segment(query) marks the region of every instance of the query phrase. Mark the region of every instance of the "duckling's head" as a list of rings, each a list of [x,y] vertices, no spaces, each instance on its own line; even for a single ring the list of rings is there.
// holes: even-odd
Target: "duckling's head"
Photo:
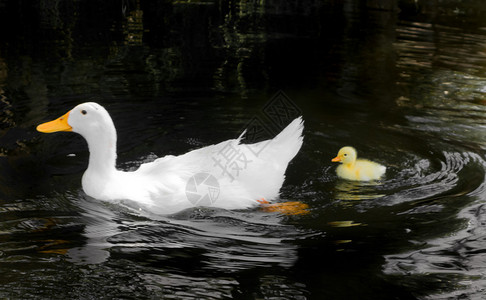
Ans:
[[[332,159],[332,162],[340,162],[344,164],[353,164],[356,160],[357,156],[357,152],[353,147],[347,146],[340,149],[336,157]]]

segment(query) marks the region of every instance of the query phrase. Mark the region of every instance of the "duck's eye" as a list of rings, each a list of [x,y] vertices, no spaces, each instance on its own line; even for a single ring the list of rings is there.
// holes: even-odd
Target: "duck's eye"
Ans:
[[[344,155],[345,156],[347,156],[346,152]]]
[[[86,116],[87,112],[86,110],[82,110],[81,112],[84,116],[85,114]]]

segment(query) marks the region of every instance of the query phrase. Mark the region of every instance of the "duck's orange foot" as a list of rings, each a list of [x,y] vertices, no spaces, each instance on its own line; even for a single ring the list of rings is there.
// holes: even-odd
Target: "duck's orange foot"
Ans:
[[[262,206],[270,204],[270,202],[269,202],[263,198],[262,198],[258,200],[255,200],[262,205]]]
[[[261,205],[262,210],[266,212],[278,212],[287,215],[302,215],[310,213],[308,205],[304,203],[296,201],[277,203],[272,204],[263,198],[261,200],[257,200]]]

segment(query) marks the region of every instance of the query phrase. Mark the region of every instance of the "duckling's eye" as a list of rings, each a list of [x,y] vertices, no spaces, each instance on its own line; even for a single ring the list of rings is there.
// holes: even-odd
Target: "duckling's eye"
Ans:
[[[346,152],[344,155],[345,156],[347,156]]]
[[[81,112],[84,116],[85,114],[86,116],[87,112],[86,110],[82,110]]]

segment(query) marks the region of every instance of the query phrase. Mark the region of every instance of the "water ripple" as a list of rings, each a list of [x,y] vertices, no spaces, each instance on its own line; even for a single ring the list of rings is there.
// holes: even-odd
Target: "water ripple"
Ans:
[[[443,151],[441,160],[436,154],[433,158],[414,156],[404,161],[400,167],[389,167],[385,180],[374,182],[350,182],[346,181],[338,182],[336,189],[336,198],[345,201],[361,200],[355,203],[359,209],[368,209],[375,206],[393,206],[407,202],[422,203],[436,199],[440,197],[481,194],[484,189],[485,162],[479,155],[469,152],[451,152]],[[431,210],[440,210],[441,204],[431,203]],[[460,173],[476,174],[474,178],[467,178]]]
[[[279,224],[276,219],[272,220],[259,213],[251,213],[243,214],[221,210],[196,208],[179,214],[177,219],[168,219],[164,221],[137,222],[125,223],[122,232],[109,237],[106,241],[113,245],[111,252],[130,256],[145,253],[144,261],[148,256],[157,257],[157,261],[173,261],[176,256],[199,258],[205,269],[221,270],[225,269],[234,271],[257,266],[268,267],[275,265],[286,266],[291,266],[296,259],[295,246],[286,242],[304,234],[293,226]],[[192,218],[195,214],[199,216],[196,219]]]

